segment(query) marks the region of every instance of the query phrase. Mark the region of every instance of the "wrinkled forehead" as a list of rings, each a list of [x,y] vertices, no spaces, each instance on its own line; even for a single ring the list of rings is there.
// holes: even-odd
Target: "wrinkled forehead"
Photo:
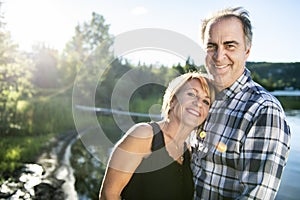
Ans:
[[[234,26],[239,26],[239,24],[242,28],[242,23],[240,19],[237,17],[233,15],[227,15],[229,16],[224,16],[213,19],[208,22],[206,29],[206,31],[208,31],[215,26],[221,25],[221,24],[225,23],[229,24],[232,23],[236,25]]]
[[[243,28],[241,21],[236,17],[233,16],[229,17],[218,18],[215,20],[213,20],[208,23],[204,33],[204,45],[210,37],[214,35],[217,36],[221,36],[221,34],[224,38],[226,36],[228,37],[233,36],[235,37],[240,36],[242,40],[244,39]]]

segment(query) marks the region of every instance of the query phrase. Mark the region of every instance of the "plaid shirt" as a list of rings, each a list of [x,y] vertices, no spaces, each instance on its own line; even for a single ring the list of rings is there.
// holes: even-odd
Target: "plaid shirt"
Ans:
[[[286,121],[284,112],[278,100],[251,79],[250,72],[246,69],[243,75],[230,87],[220,92],[212,106],[204,128],[206,132],[206,137],[201,139],[198,137],[198,144],[202,145],[202,148],[193,151],[192,166],[196,187],[195,199],[262,199],[267,200],[274,199],[279,187],[282,173],[287,161],[290,148],[290,132],[289,127]],[[226,151],[218,150],[217,146],[220,142],[226,145]]]

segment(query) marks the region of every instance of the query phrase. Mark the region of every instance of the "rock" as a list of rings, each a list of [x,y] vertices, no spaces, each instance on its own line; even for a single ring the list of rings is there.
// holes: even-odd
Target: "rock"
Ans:
[[[42,153],[40,159],[37,160],[37,163],[26,163],[22,168],[17,170],[12,173],[12,177],[4,181],[0,186],[0,200],[5,199],[14,200],[25,199],[48,200],[62,200],[66,199],[66,192],[69,192],[63,190],[63,184],[66,182],[55,175],[58,168],[62,165],[60,161],[64,154],[66,149],[72,138],[76,136],[76,132],[69,132],[71,133],[64,134],[60,136],[59,140],[55,139],[53,146],[49,149]]]
[[[33,199],[40,200],[53,200],[51,199],[59,200],[63,200],[65,199],[65,195],[61,187],[61,185],[64,181],[62,183],[54,185],[52,185],[48,183],[44,182],[39,184],[34,187],[35,195]]]
[[[3,199],[1,198],[6,198],[10,197],[17,192],[17,188],[19,188],[18,184],[14,182],[9,182],[11,181],[7,180],[1,185],[0,190],[0,198]]]
[[[15,173],[16,176],[9,179],[4,182],[0,187],[0,199],[8,199],[12,200],[17,199],[32,199],[47,200],[51,200],[55,199],[56,200],[65,199],[65,195],[62,189],[62,184],[66,181],[60,180],[54,177],[50,176],[44,176],[45,172],[42,166],[37,164],[25,164],[19,171]]]

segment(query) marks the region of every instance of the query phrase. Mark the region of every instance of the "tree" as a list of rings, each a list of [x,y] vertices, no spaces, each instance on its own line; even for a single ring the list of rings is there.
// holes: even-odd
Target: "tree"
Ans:
[[[10,33],[6,31],[3,23],[1,21],[0,26],[0,134],[8,133],[12,131],[21,129],[21,122],[17,118],[17,111],[18,101],[23,98],[26,98],[31,96],[33,92],[33,88],[31,82],[32,63],[30,59],[28,59],[26,55],[19,52],[18,47],[11,39]]]
[[[103,77],[102,79],[99,83],[97,87],[96,94],[96,105],[99,107],[111,108],[111,96],[115,87],[116,83],[120,78],[123,75],[127,72],[132,68],[129,64],[129,63],[122,64],[122,63],[119,59],[115,59],[108,67],[105,71],[102,76]]]
[[[34,50],[33,57],[35,63],[35,67],[33,75],[33,82],[36,86],[40,88],[47,89],[52,88],[50,89],[57,88],[59,85],[59,81],[57,65],[58,65],[58,54],[57,50],[54,50],[45,46],[44,44],[40,44],[33,47]]]
[[[68,85],[71,90],[74,83],[76,87],[75,94],[81,102],[91,98],[92,93],[91,88],[95,87],[101,77],[101,73],[103,73],[112,58],[112,52],[108,49],[111,47],[113,39],[112,35],[109,34],[109,25],[105,24],[104,17],[94,12],[93,11],[91,21],[83,23],[82,25],[77,25],[75,29],[75,34],[70,42],[68,42],[62,56],[61,63],[59,67],[60,73],[62,75],[61,80],[62,78],[64,84]]]

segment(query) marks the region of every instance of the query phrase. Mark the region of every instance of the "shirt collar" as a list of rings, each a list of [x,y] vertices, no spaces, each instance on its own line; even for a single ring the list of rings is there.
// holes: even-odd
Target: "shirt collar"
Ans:
[[[247,81],[251,78],[251,74],[249,70],[246,67],[243,73],[230,87],[226,88],[217,94],[216,100],[217,99],[226,99],[233,98],[236,94],[244,89]]]

